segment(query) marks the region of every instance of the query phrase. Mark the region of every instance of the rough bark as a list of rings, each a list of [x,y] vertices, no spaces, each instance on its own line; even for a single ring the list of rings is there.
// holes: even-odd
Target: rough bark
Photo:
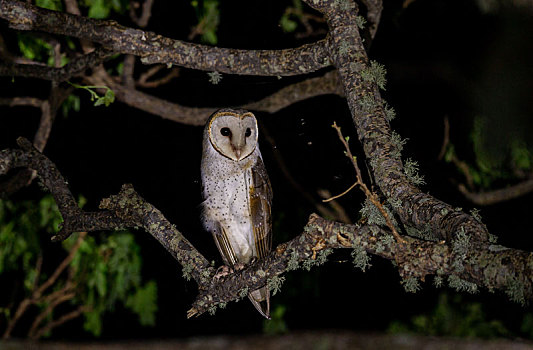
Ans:
[[[0,18],[7,20],[12,28],[19,30],[41,31],[90,40],[118,53],[129,54],[140,56],[143,63],[150,64],[159,63],[174,64],[193,69],[235,74],[275,76],[285,76],[306,74],[320,69],[330,65],[327,52],[325,40],[292,49],[272,50],[244,50],[213,47],[189,43],[164,37],[155,33],[127,27],[120,25],[114,21],[102,21],[45,9],[34,6],[27,3],[14,0],[3,0],[0,4]]]
[[[376,81],[363,77],[362,73],[370,64],[359,33],[356,20],[358,12],[356,4],[352,1],[314,0],[305,0],[308,4],[325,15],[330,29],[328,45],[331,60],[338,71],[357,132],[371,166],[377,184],[386,197],[401,201],[401,206],[394,208],[403,223],[421,230],[426,230],[428,226],[437,237],[451,242],[458,232],[465,232],[476,240],[483,241],[488,240],[488,232],[485,226],[466,213],[456,210],[450,205],[422,192],[408,180],[404,172],[399,150],[392,140],[393,134],[385,115],[384,102],[381,98]]]
[[[100,212],[84,212],[78,207],[63,178],[53,163],[46,157],[34,149],[26,139],[18,139],[22,150],[0,150],[0,175],[6,174],[11,168],[26,167],[36,170],[43,184],[52,192],[65,222],[55,240],[64,239],[74,232],[81,231],[115,230],[127,227],[142,227],[156,238],[175,258],[182,265],[184,278],[193,277],[199,286],[199,293],[189,312],[189,316],[199,315],[207,311],[214,312],[217,307],[223,307],[228,302],[246,297],[248,290],[267,285],[276,293],[283,281],[282,274],[298,268],[308,269],[324,263],[333,249],[349,248],[355,250],[355,264],[363,268],[367,263],[367,252],[395,261],[407,290],[415,292],[418,288],[418,279],[424,280],[427,275],[436,275],[440,278],[447,277],[449,285],[460,290],[477,291],[478,286],[506,292],[511,299],[525,304],[533,298],[533,287],[531,278],[533,265],[533,253],[526,252],[472,240],[465,233],[451,245],[404,236],[405,243],[397,243],[388,230],[375,225],[352,225],[329,221],[312,213],[302,233],[288,242],[279,245],[265,258],[227,276],[215,277],[215,270],[203,256],[159,211],[136,193],[131,185],[124,185],[119,193],[101,201]]]
[[[96,66],[112,56],[113,52],[104,48],[99,48],[88,54],[83,55],[74,59],[63,67],[58,68],[39,65],[23,64],[12,64],[0,65],[0,76],[18,76],[43,79],[58,82],[62,82],[68,80],[72,77],[82,74],[88,69]]]

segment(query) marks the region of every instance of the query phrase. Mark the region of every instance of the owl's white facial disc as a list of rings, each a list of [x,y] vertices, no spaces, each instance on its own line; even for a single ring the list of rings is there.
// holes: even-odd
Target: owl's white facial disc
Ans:
[[[209,138],[214,148],[223,155],[235,161],[242,160],[251,154],[256,149],[258,131],[256,118],[252,113],[248,112],[241,114],[226,111],[218,113],[212,118],[208,130],[209,134]]]

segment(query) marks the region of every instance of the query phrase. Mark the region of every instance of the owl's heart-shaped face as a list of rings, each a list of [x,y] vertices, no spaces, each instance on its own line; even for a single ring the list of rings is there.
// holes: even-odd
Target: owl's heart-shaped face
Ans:
[[[246,112],[242,114],[226,111],[221,111],[213,116],[208,128],[209,138],[214,148],[220,153],[226,157],[235,161],[239,161],[252,154],[256,147],[257,143],[257,137],[258,131],[256,118],[252,113]]]

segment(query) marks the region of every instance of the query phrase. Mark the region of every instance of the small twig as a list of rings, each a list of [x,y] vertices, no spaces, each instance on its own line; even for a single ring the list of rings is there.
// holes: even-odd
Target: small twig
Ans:
[[[382,204],[379,200],[377,195],[373,192],[369,190],[365,183],[363,182],[360,170],[357,164],[356,157],[352,155],[347,139],[343,136],[340,127],[337,126],[336,122],[334,122],[333,127],[337,132],[340,139],[344,146],[346,150],[345,154],[350,160],[356,172],[356,177],[357,181],[354,185],[359,185],[359,186],[365,194],[368,199],[376,206],[386,221],[387,225],[391,231],[398,243],[405,243],[405,241],[399,234],[393,224],[388,214]]]
[[[147,79],[141,75],[141,78],[136,82],[136,86],[146,88],[153,88],[166,84],[172,80],[173,79],[179,76],[179,68],[172,68],[166,75],[159,79],[158,79],[151,81],[147,81]],[[160,67],[165,67],[163,66],[157,66]]]
[[[66,314],[62,316],[58,319],[49,323],[38,331],[36,333],[33,339],[39,339],[45,334],[50,331],[54,328],[66,322],[79,316],[83,313],[89,311],[91,308],[88,306],[82,305],[75,310]]]
[[[322,202],[329,202],[335,199],[339,198],[343,196],[353,189],[355,186],[359,185],[359,182],[356,182],[352,185],[346,190],[340,194],[336,195],[326,199],[323,199]]]
[[[469,191],[463,184],[458,184],[458,190],[469,200],[475,204],[484,206],[498,203],[516,198],[529,193],[533,191],[533,179],[529,179],[524,181],[508,187],[500,189],[485,192],[481,192],[477,193]]]
[[[87,233],[88,232],[80,232],[78,238],[73,246],[70,251],[68,255],[59,265],[54,272],[51,277],[40,286],[33,294],[33,299],[39,298],[44,291],[53,284],[54,284],[57,279],[61,273],[65,270],[73,259]]]
[[[27,334],[28,337],[32,339],[37,339],[35,335],[37,328],[42,322],[54,309],[56,307],[61,304],[74,298],[76,294],[74,293],[69,293],[67,294],[63,294],[54,299],[50,303],[34,320],[30,329]]]

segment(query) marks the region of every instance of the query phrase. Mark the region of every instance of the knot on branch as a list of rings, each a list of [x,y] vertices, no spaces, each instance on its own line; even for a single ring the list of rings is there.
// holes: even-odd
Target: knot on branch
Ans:
[[[114,213],[123,221],[141,226],[147,213],[153,210],[152,206],[143,199],[135,190],[132,184],[124,184],[117,195],[111,195],[110,197],[102,199],[99,206],[100,209],[108,210]]]

